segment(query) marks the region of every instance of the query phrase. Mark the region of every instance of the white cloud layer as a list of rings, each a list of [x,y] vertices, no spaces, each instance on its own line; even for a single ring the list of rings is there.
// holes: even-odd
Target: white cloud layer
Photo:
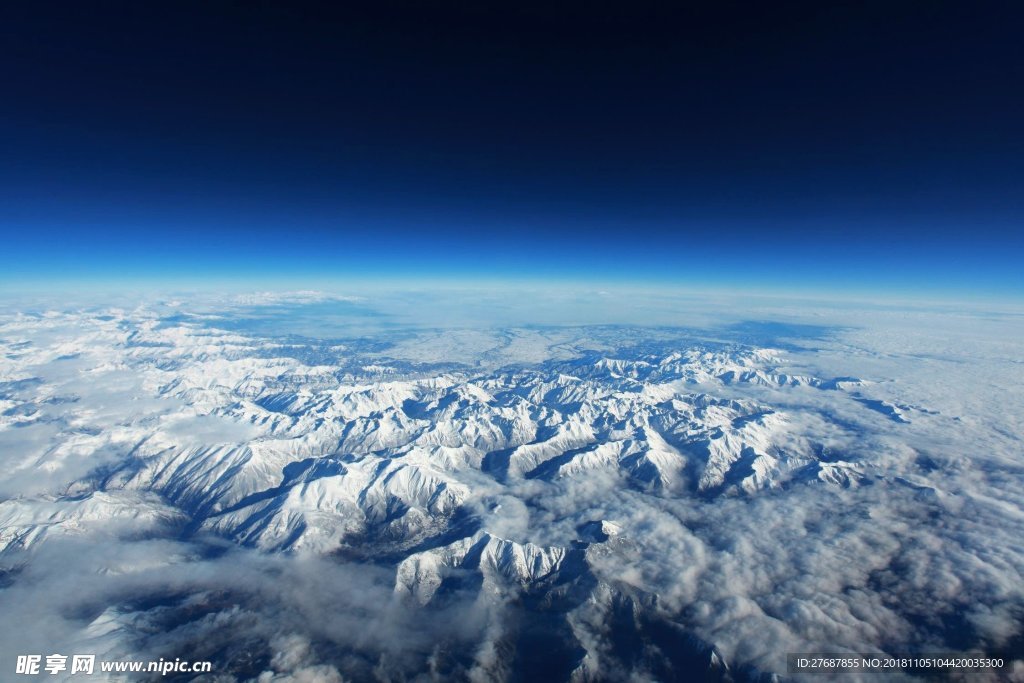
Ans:
[[[281,314],[305,320],[327,302],[342,302],[342,317],[371,315],[375,301],[299,291],[190,305],[188,299],[128,307],[11,312],[0,319],[0,607],[0,666],[8,667],[17,653],[62,651],[212,660],[218,681],[302,681],[526,678],[539,672],[576,680],[684,677],[698,669],[745,677],[786,670],[786,652],[891,652],[978,650],[1022,658],[1024,614],[1024,318],[1010,313],[809,308],[762,311],[774,324],[720,320],[704,330],[674,326],[472,326],[441,329],[396,323],[390,331],[327,337],[267,334]],[[238,322],[262,305],[275,309],[255,326]]]

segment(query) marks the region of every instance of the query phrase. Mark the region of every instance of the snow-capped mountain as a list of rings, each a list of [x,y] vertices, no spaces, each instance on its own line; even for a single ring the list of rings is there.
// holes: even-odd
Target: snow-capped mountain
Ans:
[[[1019,482],[1012,424],[986,442],[993,454],[972,461],[959,445],[982,425],[944,391],[915,395],[892,381],[875,352],[865,361],[822,373],[808,359],[829,349],[744,341],[665,328],[506,329],[476,332],[477,353],[426,356],[409,341],[432,338],[432,330],[336,340],[266,336],[233,329],[223,318],[142,308],[12,314],[0,325],[0,446],[5,475],[0,492],[0,555],[12,609],[42,564],[85,541],[112,551],[89,559],[90,571],[134,578],[104,587],[88,607],[59,606],[68,642],[102,641],[111,651],[209,649],[225,661],[222,673],[245,681],[273,671],[271,640],[299,636],[320,665],[349,677],[523,679],[542,671],[552,679],[617,680],[631,677],[745,679],[784,673],[785,652],[892,648],[926,638],[951,646],[954,631],[1000,648],[1013,636],[1012,605],[1021,605],[1020,544],[997,546],[980,530],[993,515],[1013,528],[1024,526],[1017,494],[976,486],[999,465]],[[235,621],[258,600],[244,581],[224,584],[225,551],[255,583],[272,585],[307,563],[376,577],[359,600],[335,584],[323,598],[362,611],[372,632],[404,613],[411,624],[428,617],[456,621],[400,648],[282,618],[290,633],[252,629],[248,665],[237,648],[202,640],[204,619]],[[962,617],[969,626],[931,625],[912,596],[939,592],[949,613],[963,613],[958,590],[990,612]],[[181,574],[152,606],[139,598],[148,575]],[[893,571],[898,564],[939,563],[941,577],[931,580]],[[163,555],[145,561],[128,548],[160,542]],[[174,624],[174,639],[151,638],[159,624]],[[283,592],[267,601],[286,613],[293,608]],[[976,563],[943,545],[955,538]],[[510,348],[532,360],[509,360]]]

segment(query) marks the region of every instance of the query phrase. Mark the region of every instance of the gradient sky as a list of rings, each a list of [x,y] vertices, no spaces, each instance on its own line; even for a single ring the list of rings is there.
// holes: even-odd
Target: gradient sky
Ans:
[[[6,3],[0,13],[0,284],[9,289],[33,283],[145,279],[178,281],[431,278],[576,279],[601,282],[658,282],[731,287],[1024,295],[1024,50],[1021,46],[1024,6],[1017,2],[889,2],[874,3],[583,3],[518,7],[519,3],[335,3]]]

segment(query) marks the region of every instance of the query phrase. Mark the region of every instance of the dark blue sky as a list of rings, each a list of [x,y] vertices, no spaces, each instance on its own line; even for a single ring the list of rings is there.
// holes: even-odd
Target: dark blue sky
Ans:
[[[1024,144],[1024,6],[1016,2],[538,4],[535,9],[486,3],[331,3],[67,3],[8,3],[0,12],[0,232],[5,286],[27,281],[124,278],[233,279],[392,277],[583,279],[593,281],[655,281],[722,286],[1023,294]]]

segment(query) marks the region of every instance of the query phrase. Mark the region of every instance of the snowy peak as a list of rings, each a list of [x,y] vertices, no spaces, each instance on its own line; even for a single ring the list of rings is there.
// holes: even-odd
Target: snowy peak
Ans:
[[[396,579],[396,594],[409,596],[420,604],[428,604],[443,586],[446,579],[460,572],[478,573],[484,581],[484,588],[490,590],[506,590],[512,587],[524,588],[551,578],[559,572],[573,553],[578,555],[579,551],[556,547],[542,547],[529,543],[522,544],[496,537],[484,532],[473,535],[443,547],[411,555],[399,564]]]
[[[605,520],[591,520],[577,527],[577,531],[583,541],[594,543],[602,543],[607,541],[622,534],[623,530],[621,526],[613,522]]]

